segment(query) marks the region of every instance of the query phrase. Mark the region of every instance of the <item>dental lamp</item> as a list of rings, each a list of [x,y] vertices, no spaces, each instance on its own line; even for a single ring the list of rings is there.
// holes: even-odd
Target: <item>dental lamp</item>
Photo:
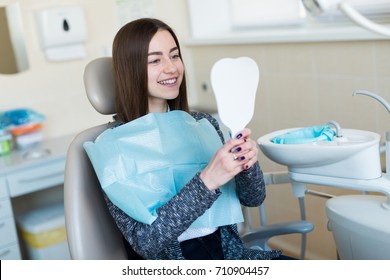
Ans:
[[[386,36],[390,36],[390,29],[373,22],[362,15],[355,9],[349,4],[347,0],[302,0],[302,2],[308,12],[314,16],[318,15],[326,11],[338,9],[342,12],[352,21],[358,25],[368,30],[378,34]]]

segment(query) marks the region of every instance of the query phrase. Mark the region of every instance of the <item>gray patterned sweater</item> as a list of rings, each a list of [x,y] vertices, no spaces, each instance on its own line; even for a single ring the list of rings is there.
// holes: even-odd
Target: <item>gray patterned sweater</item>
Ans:
[[[184,259],[177,239],[182,233],[218,199],[220,192],[209,191],[200,178],[198,173],[168,202],[157,210],[158,218],[150,225],[141,223],[133,219],[112,203],[105,194],[105,198],[110,212],[120,230],[135,252],[145,259]],[[258,163],[248,170],[242,172],[236,176],[237,195],[242,205],[252,207],[259,206],[265,198],[265,186],[262,172]],[[236,225],[227,225],[220,228],[222,246],[225,259],[270,259],[278,257],[282,253],[278,250],[268,251],[253,250],[245,248],[239,236]],[[191,115],[197,120],[205,118],[214,126],[221,139],[224,144],[224,138],[217,121],[209,114],[197,112],[192,112]]]

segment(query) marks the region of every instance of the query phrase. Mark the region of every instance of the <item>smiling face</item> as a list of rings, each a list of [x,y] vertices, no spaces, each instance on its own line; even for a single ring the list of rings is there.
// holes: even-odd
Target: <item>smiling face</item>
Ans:
[[[179,94],[179,90],[184,74],[184,68],[179,51],[174,39],[168,30],[159,30],[153,37],[149,44],[148,57],[148,90],[149,94],[148,98],[149,108],[149,112],[165,112],[167,108],[167,100],[175,99]]]

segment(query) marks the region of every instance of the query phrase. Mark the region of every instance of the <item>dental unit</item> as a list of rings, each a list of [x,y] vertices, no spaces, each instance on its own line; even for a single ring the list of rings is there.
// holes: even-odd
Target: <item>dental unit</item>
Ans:
[[[292,185],[296,195],[303,195],[308,192],[305,185],[310,183],[362,191],[367,194],[369,192],[378,192],[386,195],[347,195],[336,197],[331,197],[326,203],[326,213],[328,217],[328,227],[332,232],[336,245],[339,259],[390,259],[390,154],[390,131],[386,132],[385,144],[379,147],[379,135],[370,132],[356,131],[361,138],[361,144],[354,145],[351,140],[351,145],[357,148],[349,160],[346,158],[342,167],[346,170],[358,170],[358,166],[367,169],[365,174],[354,173],[346,174],[321,174],[321,169],[317,169],[317,174],[311,174],[303,169],[296,169],[289,165],[289,177],[293,181]],[[390,29],[374,22],[365,17],[349,4],[348,0],[302,0],[303,5],[310,14],[315,16],[327,11],[338,9],[356,24],[374,33],[384,36],[390,36]],[[390,112],[390,106],[383,98],[376,94],[363,90],[353,91],[353,95],[365,95],[378,101]],[[379,153],[385,153],[386,167],[385,173],[381,173]],[[342,145],[349,143],[342,137],[334,140],[343,139]],[[364,162],[356,162],[359,160]]]
[[[307,130],[307,128],[295,128],[276,131],[261,137],[257,141],[262,152],[271,160],[288,167],[288,175],[291,181],[294,195],[299,198],[304,197],[307,192],[306,184],[312,184],[361,191],[363,195],[348,195],[330,198],[326,204],[326,210],[329,221],[328,226],[333,233],[340,259],[390,259],[390,130],[386,134],[386,144],[380,148],[380,135],[370,131],[342,128],[335,120],[327,123],[325,127],[334,127],[334,136],[331,140],[318,137],[319,138],[306,142],[297,139],[296,143],[286,144],[277,143],[274,139],[288,137],[298,132]],[[365,95],[379,101],[390,112],[390,106],[381,96],[368,91],[358,90],[353,92],[353,96],[358,95]],[[386,152],[386,173],[382,173],[380,158],[380,152]],[[380,193],[385,195],[367,195],[368,192],[373,193]]]
[[[290,177],[293,181],[307,183],[338,187],[361,191],[366,191],[381,192],[387,196],[387,201],[383,203],[383,207],[390,210],[390,185],[389,174],[382,174],[380,163],[380,149],[379,145],[380,139],[380,135],[374,132],[352,129],[341,129],[340,125],[334,121],[327,123],[336,127],[336,137],[331,141],[323,141],[304,143],[297,145],[281,145],[273,143],[270,139],[287,132],[297,130],[297,128],[283,130],[274,132],[259,138],[258,141],[260,147],[264,154],[272,160],[288,167]],[[365,91],[355,91],[353,95],[363,94],[374,98],[382,103],[390,113],[390,106],[385,100],[376,94]],[[388,132],[386,146],[386,170],[390,170],[388,166],[390,165],[390,152],[388,152],[390,143],[390,132]]]
[[[316,16],[325,12],[337,9],[341,11],[345,15],[353,22],[358,25],[374,33],[384,36],[390,36],[390,29],[374,22],[365,17],[361,14],[346,0],[302,0],[303,5],[306,9],[311,15]]]

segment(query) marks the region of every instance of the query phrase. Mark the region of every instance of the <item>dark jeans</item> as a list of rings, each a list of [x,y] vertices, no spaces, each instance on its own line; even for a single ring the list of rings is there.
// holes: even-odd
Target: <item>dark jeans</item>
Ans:
[[[209,235],[184,241],[180,243],[181,250],[184,257],[189,260],[223,260],[224,258],[221,242],[219,230]]]
[[[221,242],[219,230],[214,233],[206,236],[185,241],[180,243],[181,249],[182,249],[182,253],[185,258],[189,260],[223,260],[224,258]],[[296,260],[295,258],[285,255],[281,255],[277,258],[272,259],[275,260]]]
[[[271,259],[274,260],[296,260],[298,259],[289,256],[283,255],[281,255],[277,258]]]
[[[212,234],[202,237],[192,239],[184,241],[180,243],[181,250],[184,257],[189,260],[223,260],[224,258],[223,252],[221,244],[220,233],[218,229],[217,231]],[[133,260],[142,260],[143,258],[138,255],[131,247],[127,241],[123,239],[126,249],[128,255],[128,259]],[[274,260],[294,260],[294,258],[288,256],[282,255]]]

